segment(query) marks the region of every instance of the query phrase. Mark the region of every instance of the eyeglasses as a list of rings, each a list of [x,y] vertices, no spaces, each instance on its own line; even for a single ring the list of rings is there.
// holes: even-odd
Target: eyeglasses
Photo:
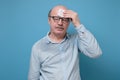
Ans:
[[[54,22],[58,23],[60,20],[61,19],[63,23],[67,23],[71,20],[69,18],[65,18],[57,16],[48,16],[51,17],[54,21]]]

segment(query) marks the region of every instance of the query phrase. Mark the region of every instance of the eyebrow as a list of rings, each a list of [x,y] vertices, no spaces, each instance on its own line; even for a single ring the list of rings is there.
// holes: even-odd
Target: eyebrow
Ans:
[[[60,18],[65,19],[69,19],[71,18],[67,18],[58,16],[48,16],[51,17],[56,17],[62,19]]]

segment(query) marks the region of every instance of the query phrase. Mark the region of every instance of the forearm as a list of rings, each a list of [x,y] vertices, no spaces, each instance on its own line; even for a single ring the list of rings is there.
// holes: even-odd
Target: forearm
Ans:
[[[94,34],[92,34],[84,27],[85,26],[81,24],[81,25],[76,27],[76,29],[78,33],[78,43],[79,45],[78,46],[81,52],[90,57],[94,57],[93,58],[100,56],[102,53],[102,52],[99,45],[97,41],[93,35]]]

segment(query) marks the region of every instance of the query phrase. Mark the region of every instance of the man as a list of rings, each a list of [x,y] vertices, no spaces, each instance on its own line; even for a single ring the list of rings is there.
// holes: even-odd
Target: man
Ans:
[[[30,68],[29,73],[28,80],[81,80],[79,70],[79,56],[78,56],[80,52],[84,53],[85,55],[90,57],[93,58],[100,56],[102,53],[102,52],[94,36],[85,28],[83,24],[81,24],[77,13],[71,10],[69,10],[65,7],[61,5],[57,5],[59,6],[56,6],[50,10],[48,16],[48,20],[50,27],[50,32],[43,38],[34,44],[32,51],[30,64]],[[72,22],[74,26],[77,33],[72,35],[71,35],[67,33],[67,29],[70,23],[71,22]]]

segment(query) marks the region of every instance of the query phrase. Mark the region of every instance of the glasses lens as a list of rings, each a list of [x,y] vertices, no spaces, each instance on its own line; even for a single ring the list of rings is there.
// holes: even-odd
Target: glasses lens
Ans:
[[[65,22],[69,22],[69,18],[63,18],[62,21]]]

